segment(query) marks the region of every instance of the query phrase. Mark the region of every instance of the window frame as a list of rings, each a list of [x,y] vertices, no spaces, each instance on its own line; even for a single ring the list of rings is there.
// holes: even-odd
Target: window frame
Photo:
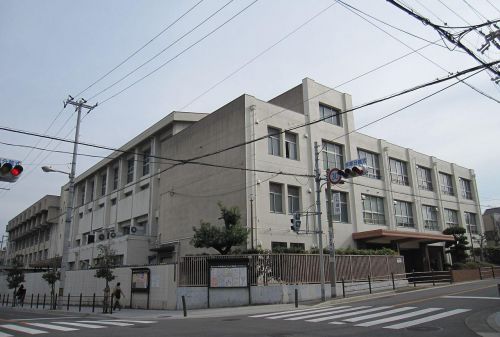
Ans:
[[[268,154],[281,157],[282,156],[281,151],[282,153],[281,146],[281,130],[277,128],[269,126],[267,127],[268,135]],[[277,153],[275,153],[275,150],[277,150]]]
[[[380,170],[379,154],[374,152],[373,152],[360,148],[357,149],[358,157],[359,159],[366,158],[366,162],[367,172],[365,176],[369,178],[376,179],[381,179]]]
[[[364,193],[362,203],[363,223],[371,225],[382,225],[386,226],[385,211],[384,202],[384,198],[366,194]],[[372,207],[373,204],[375,204],[375,211]],[[370,208],[369,209],[365,206],[369,204]],[[366,221],[371,219],[373,221]]]
[[[344,145],[323,140],[322,143],[322,147],[323,167],[325,170],[334,168],[343,169],[344,167]],[[340,150],[338,153],[334,151],[328,150],[329,145],[334,148],[331,150]],[[336,166],[329,167],[330,161]],[[333,156],[333,161],[328,160]]]
[[[341,110],[327,105],[322,103],[319,103],[319,109],[320,119],[324,122],[341,127],[343,126],[342,123],[342,112]],[[330,112],[329,114],[325,113],[326,111]]]
[[[416,169],[417,181],[418,188],[422,190],[433,191],[433,188],[432,173],[431,169],[424,166],[418,165],[416,165]]]
[[[298,138],[296,133],[289,132],[285,132],[285,157],[292,160],[298,160],[299,158],[298,149],[298,145],[297,140]],[[287,139],[290,135],[294,138],[293,141]]]
[[[454,188],[453,185],[453,179],[452,175],[444,172],[439,172],[440,188],[441,192],[446,195],[454,196],[455,194]]]
[[[272,213],[283,214],[283,184],[272,182],[270,182],[269,185],[270,206],[270,212]],[[279,193],[271,190],[273,186],[275,187],[279,187]],[[276,205],[277,205],[276,201],[279,200],[280,210],[277,210]]]
[[[300,199],[301,190],[299,186],[289,185],[287,185],[287,192],[288,210],[288,214],[293,214],[299,212],[300,212],[300,205],[301,197]],[[290,189],[295,189],[297,193],[298,194],[292,194],[290,193]],[[297,209],[294,209],[296,205]]]
[[[472,187],[472,185],[471,180],[459,177],[460,182],[461,192],[463,198],[469,200],[473,200]]]
[[[108,173],[104,172],[100,174],[100,179],[101,185],[100,196],[102,197],[106,195],[107,187],[107,174]]]
[[[446,208],[444,209],[445,215],[445,220],[446,226],[447,228],[452,227],[458,227],[459,225],[458,215],[458,211],[453,209]]]
[[[128,157],[126,164],[127,162],[127,169],[126,180],[126,184],[132,183],[134,181],[135,161],[133,157],[129,158]]]
[[[476,213],[468,212],[465,211],[464,214],[465,222],[467,231],[471,234],[478,234],[478,230],[477,215]]]
[[[389,173],[390,175],[391,183],[395,183],[400,185],[409,186],[408,167],[407,162],[402,160],[390,157],[389,160]]]
[[[148,149],[143,150],[142,155],[142,176],[145,176],[149,174],[150,172],[150,164],[151,148],[146,148]]]
[[[436,209],[437,207],[436,206],[428,205],[423,204],[421,208],[422,210],[422,216],[424,225],[424,229],[428,230],[439,231],[440,229],[438,215],[438,213]]]
[[[395,202],[394,209],[396,225],[399,227],[414,228],[415,226],[413,214],[413,205],[411,202],[400,200],[394,200]]]

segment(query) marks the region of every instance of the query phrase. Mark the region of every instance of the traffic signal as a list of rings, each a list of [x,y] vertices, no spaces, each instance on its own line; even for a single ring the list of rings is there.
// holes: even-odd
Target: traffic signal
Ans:
[[[0,158],[0,181],[7,182],[15,182],[23,171],[23,167],[19,164],[21,163],[17,161],[8,160]]]
[[[365,175],[367,171],[366,167],[361,165],[362,166],[354,166],[347,168],[343,170],[338,170],[337,174],[347,179]]]
[[[292,224],[291,229],[297,233],[299,232],[301,224],[300,213],[294,213],[292,218],[291,221]]]

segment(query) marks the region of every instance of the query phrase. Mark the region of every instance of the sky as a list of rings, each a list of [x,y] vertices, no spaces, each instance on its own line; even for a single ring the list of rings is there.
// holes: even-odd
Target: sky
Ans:
[[[267,0],[196,0],[192,1],[132,0],[88,0],[84,2],[53,0],[0,0],[0,127],[65,138],[73,140],[76,116],[70,106],[63,110],[63,101],[70,95],[100,104],[82,119],[80,141],[117,148],[174,110],[210,113],[244,93],[268,100],[297,85],[306,77],[352,96],[354,106],[478,65],[474,59],[440,38],[436,31],[385,1],[344,0],[347,4],[371,16],[366,16],[335,1]],[[493,82],[486,71],[465,80],[469,85],[459,83],[392,116],[361,130],[365,134],[475,170],[482,209],[500,206],[500,181],[496,172],[500,165],[498,134],[500,127],[500,85]],[[70,171],[71,155],[52,151],[72,151],[72,145],[0,130],[0,157],[21,160],[25,169],[17,183],[0,183],[0,200],[0,235],[4,234],[7,222],[47,194],[59,195],[61,186],[67,182],[68,175],[42,172],[41,166],[49,166],[62,171]],[[493,0],[405,0],[404,4],[435,23],[452,27],[475,25],[500,18],[500,4]],[[354,112],[356,127],[361,126],[416,101],[454,82],[436,85]],[[460,41],[475,51],[485,40],[474,30]],[[77,174],[82,173],[100,159],[80,156],[77,160]],[[480,57],[489,62],[500,59],[500,51],[493,46]],[[89,147],[80,147],[80,153],[105,156],[110,152]],[[11,144],[40,148],[31,149]]]

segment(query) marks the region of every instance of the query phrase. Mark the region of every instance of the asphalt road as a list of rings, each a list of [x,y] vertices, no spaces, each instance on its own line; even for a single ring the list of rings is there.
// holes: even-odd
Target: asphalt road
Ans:
[[[210,337],[259,336],[285,337],[290,336],[364,336],[369,337],[414,336],[448,336],[459,337],[479,336],[472,330],[493,333],[486,323],[486,319],[496,312],[500,312],[500,299],[497,288],[498,280],[484,280],[484,281],[406,292],[389,296],[352,301],[340,300],[332,303],[294,309],[292,305],[285,310],[264,307],[259,313],[251,312],[246,308],[235,308],[233,313],[216,316],[207,310],[197,317],[177,318],[130,318],[119,320],[100,316],[53,313],[31,313],[4,308],[0,308],[0,337],[15,336],[26,336],[30,334],[43,334],[53,336],[142,336],[206,336]],[[500,336],[498,332],[489,336]]]

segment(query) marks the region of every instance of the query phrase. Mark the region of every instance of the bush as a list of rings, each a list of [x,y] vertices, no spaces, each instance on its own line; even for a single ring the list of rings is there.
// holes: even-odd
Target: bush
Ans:
[[[500,247],[487,247],[483,249],[484,254],[487,261],[497,265],[500,264]]]

